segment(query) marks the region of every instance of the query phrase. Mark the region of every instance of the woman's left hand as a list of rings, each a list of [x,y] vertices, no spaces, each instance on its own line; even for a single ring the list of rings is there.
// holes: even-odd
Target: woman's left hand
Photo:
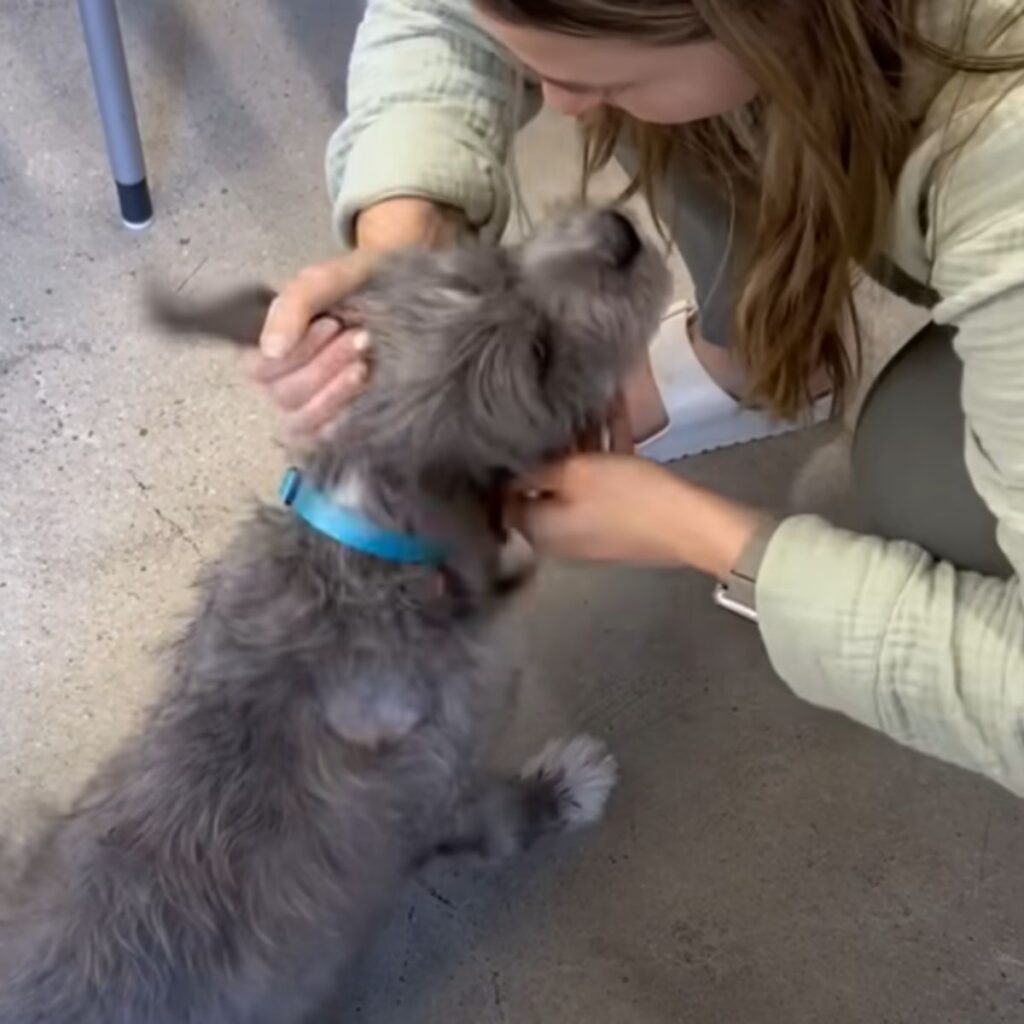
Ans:
[[[726,576],[757,529],[760,519],[756,512],[696,486],[639,457],[614,454],[576,454],[517,483],[509,500],[509,519],[541,553],[563,558],[664,566],[690,566],[720,578]]]

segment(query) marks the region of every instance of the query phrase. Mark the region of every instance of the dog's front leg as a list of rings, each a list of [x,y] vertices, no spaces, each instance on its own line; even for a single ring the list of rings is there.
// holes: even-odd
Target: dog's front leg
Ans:
[[[525,764],[517,776],[510,778],[491,778],[471,793],[457,810],[451,832],[434,848],[433,855],[475,854],[491,860],[501,860],[524,851],[545,834],[572,830],[599,820],[617,777],[616,762],[603,743],[587,735],[578,735],[571,738],[551,741],[540,753]]]

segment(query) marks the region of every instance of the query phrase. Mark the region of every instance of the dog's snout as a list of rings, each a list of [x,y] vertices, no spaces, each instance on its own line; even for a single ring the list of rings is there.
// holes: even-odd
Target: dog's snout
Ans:
[[[626,267],[634,261],[642,249],[642,241],[638,232],[631,220],[620,212],[612,210],[605,214],[606,225],[605,230],[613,259],[618,267]]]

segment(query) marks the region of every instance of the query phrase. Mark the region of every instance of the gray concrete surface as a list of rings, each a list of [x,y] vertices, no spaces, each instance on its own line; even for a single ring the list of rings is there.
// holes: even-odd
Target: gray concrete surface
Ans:
[[[435,871],[397,896],[395,912],[323,1020],[368,1022],[794,1024],[885,1022],[1006,1022],[1024,1020],[1024,824],[1019,803],[981,780],[905,752],[853,725],[798,703],[772,675],[753,629],[710,606],[707,583],[687,574],[580,570],[548,572],[530,604],[529,632],[538,673],[516,743],[578,725],[607,737],[622,762],[623,780],[603,826],[570,842],[550,844],[505,872]],[[331,250],[321,178],[321,147],[338,114],[352,5],[322,0],[122,5],[157,208],[154,230],[134,237],[118,225],[73,6],[45,0],[0,6],[0,468],[0,834],[17,836],[37,802],[62,802],[134,721],[158,684],[157,652],[189,605],[188,583],[202,559],[217,551],[246,501],[271,493],[282,462],[266,412],[242,384],[230,354],[160,346],[139,319],[139,281],[151,272],[191,289],[258,275],[274,280]],[[846,514],[850,506],[829,434],[819,431],[692,460],[684,471],[729,493],[779,507],[812,501]],[[526,138],[519,158],[533,199],[569,190],[572,177],[561,125],[547,121]]]

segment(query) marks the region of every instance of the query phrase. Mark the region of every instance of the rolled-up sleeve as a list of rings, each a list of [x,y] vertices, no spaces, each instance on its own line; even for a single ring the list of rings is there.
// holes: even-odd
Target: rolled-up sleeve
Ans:
[[[933,311],[935,321],[957,327],[955,345],[964,367],[962,402],[966,420],[965,459],[973,484],[998,520],[997,540],[1017,573],[1008,580],[989,578],[941,563],[914,545],[847,533],[816,517],[798,516],[782,522],[766,549],[758,576],[757,602],[763,637],[775,669],[799,696],[881,730],[910,747],[984,774],[1024,796],[1024,606],[1020,582],[1024,569],[1024,177],[1017,168],[1024,148],[1024,103],[1011,97],[942,173],[937,174],[931,190],[933,286],[943,298]]]
[[[369,0],[349,64],[348,115],[330,139],[325,163],[335,231],[342,242],[351,245],[356,214],[370,204],[393,196],[420,196],[458,208],[485,239],[499,237],[509,216],[511,189],[505,164],[515,131],[537,108],[535,93],[524,85],[508,57],[474,24],[468,0]]]

